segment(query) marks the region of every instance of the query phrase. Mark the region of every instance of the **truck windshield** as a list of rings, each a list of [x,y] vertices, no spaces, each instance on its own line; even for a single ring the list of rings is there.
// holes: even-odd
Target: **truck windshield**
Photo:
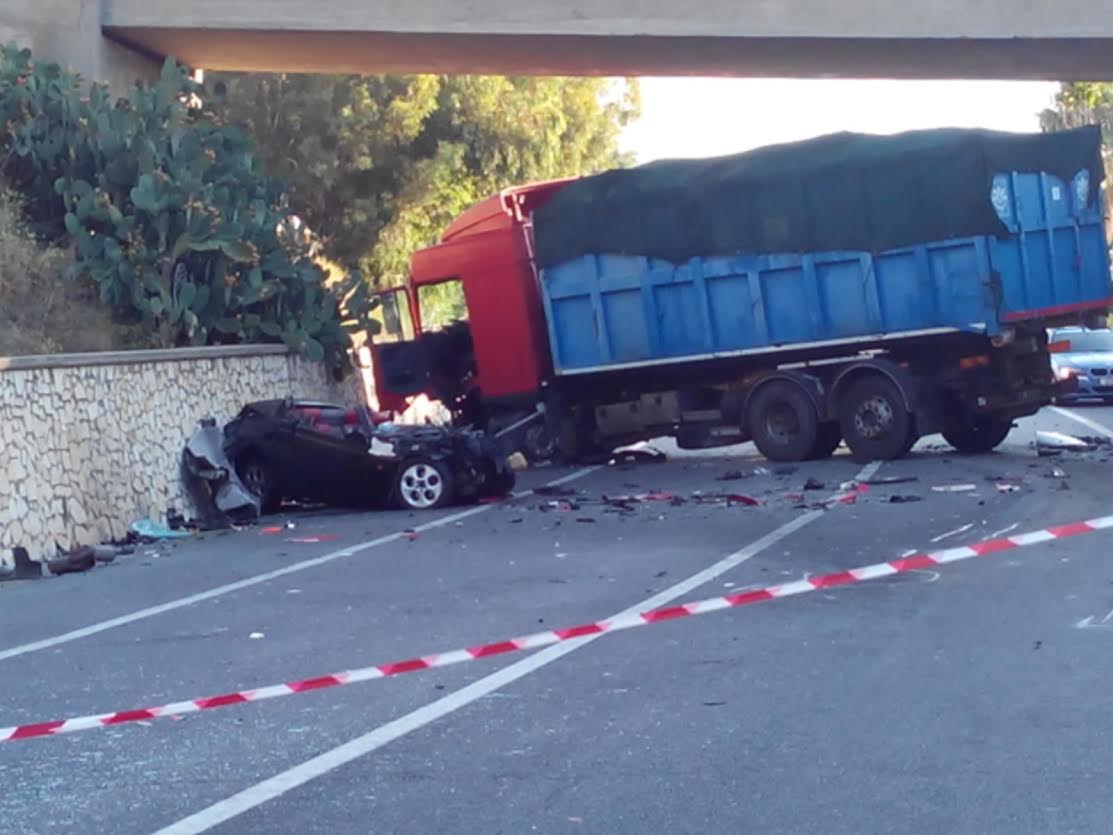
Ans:
[[[1070,353],[1096,352],[1113,352],[1113,331],[1102,329],[1100,330],[1067,330],[1055,332],[1053,341],[1062,341],[1070,343]]]
[[[377,344],[410,341],[414,339],[414,329],[409,300],[404,289],[400,288],[379,294],[380,304],[371,312],[371,318],[379,323],[380,328],[378,333],[373,335],[372,341]]]
[[[468,311],[462,281],[457,278],[435,284],[423,285],[418,288],[418,300],[423,332],[442,331],[459,322],[468,322]]]

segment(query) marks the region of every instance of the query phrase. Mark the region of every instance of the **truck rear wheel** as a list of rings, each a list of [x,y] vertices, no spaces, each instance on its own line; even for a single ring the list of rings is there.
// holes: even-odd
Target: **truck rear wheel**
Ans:
[[[862,461],[889,460],[899,458],[908,452],[914,440],[913,418],[907,409],[901,389],[888,378],[880,375],[870,375],[852,384],[840,398],[838,408],[843,436],[855,457]]]
[[[990,452],[1003,442],[1011,430],[1013,421],[992,416],[982,415],[967,415],[966,420],[949,422],[942,433],[945,440],[959,452],[965,454],[981,454]]]
[[[842,442],[842,432],[838,422],[828,422],[820,425],[815,446],[809,456],[809,460],[821,460],[831,457]]]
[[[771,461],[797,462],[807,460],[817,447],[820,426],[816,409],[808,395],[797,385],[784,381],[775,381],[761,387],[751,400],[748,412],[748,422],[751,437],[760,452]]]

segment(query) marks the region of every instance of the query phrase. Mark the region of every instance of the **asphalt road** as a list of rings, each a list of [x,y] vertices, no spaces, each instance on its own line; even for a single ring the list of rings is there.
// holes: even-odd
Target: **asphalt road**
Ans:
[[[779,833],[1106,833],[1113,818],[1113,707],[1113,567],[1109,534],[1095,533],[939,568],[380,681],[61,737],[0,744],[0,833],[640,833],[645,831]],[[295,517],[296,532],[267,536],[255,530],[160,546],[82,576],[0,587],[0,727],[135,708],[331,673],[735,591],[1110,514],[1109,453],[1038,459],[1031,445],[1037,427],[1088,435],[1113,432],[1113,409],[1074,407],[1022,423],[999,454],[963,459],[929,437],[908,459],[883,465],[878,474],[915,477],[915,482],[872,489],[855,503],[811,513],[789,498],[811,476],[825,483],[808,501],[828,496],[863,470],[844,455],[778,474],[745,447],[713,455],[672,455],[667,463],[525,474],[524,488],[571,476],[577,510],[541,509],[551,499],[531,496],[501,505],[431,513],[326,514]],[[658,490],[681,496],[724,491],[754,495],[762,507],[643,501],[630,513],[608,512],[600,497]],[[1023,484],[1020,493],[999,493],[990,479],[1010,476]],[[937,493],[933,486],[968,483],[974,493]],[[286,541],[315,534],[336,539],[315,545]],[[891,494],[919,496],[919,503],[890,504]],[[391,536],[420,525],[416,538]],[[719,482],[732,469],[748,477]]]

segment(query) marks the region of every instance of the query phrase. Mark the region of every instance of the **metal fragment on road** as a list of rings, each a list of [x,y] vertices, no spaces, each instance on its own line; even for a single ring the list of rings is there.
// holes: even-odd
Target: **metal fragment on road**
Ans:
[[[1052,451],[1070,451],[1081,452],[1093,450],[1094,446],[1074,436],[1063,433],[1048,431],[1037,431],[1036,436],[1037,450]]]

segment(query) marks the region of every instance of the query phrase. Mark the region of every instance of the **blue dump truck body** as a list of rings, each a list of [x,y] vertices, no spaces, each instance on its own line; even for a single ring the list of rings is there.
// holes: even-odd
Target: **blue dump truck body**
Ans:
[[[858,459],[898,459],[924,435],[938,433],[963,454],[989,451],[1005,440],[1016,418],[1034,414],[1074,384],[1052,370],[1047,328],[1063,324],[1102,326],[1113,305],[1102,192],[1105,175],[1100,129],[1088,127],[1054,134],[1015,134],[949,129],[884,136],[841,134],[709,160],[668,160],[588,177],[509,189],[461,217],[441,245],[414,257],[415,286],[453,280],[462,285],[469,320],[403,345],[391,362],[407,394],[415,380],[429,379],[458,422],[480,426],[535,460],[605,456],[617,445],[671,434],[686,449],[751,441],[771,460],[796,461],[831,456],[843,442]]]
[[[540,270],[540,280],[554,370],[560,376],[654,365],[793,353],[864,348],[920,338],[963,333],[997,336],[1017,323],[1043,321],[1088,310],[1103,310],[1111,304],[1110,268],[1100,187],[1083,168],[1067,181],[1047,172],[995,172],[983,195],[1003,226],[1003,234],[975,236],[901,246],[877,253],[834,251],[804,254],[697,256],[680,263],[645,256],[588,254]]]

